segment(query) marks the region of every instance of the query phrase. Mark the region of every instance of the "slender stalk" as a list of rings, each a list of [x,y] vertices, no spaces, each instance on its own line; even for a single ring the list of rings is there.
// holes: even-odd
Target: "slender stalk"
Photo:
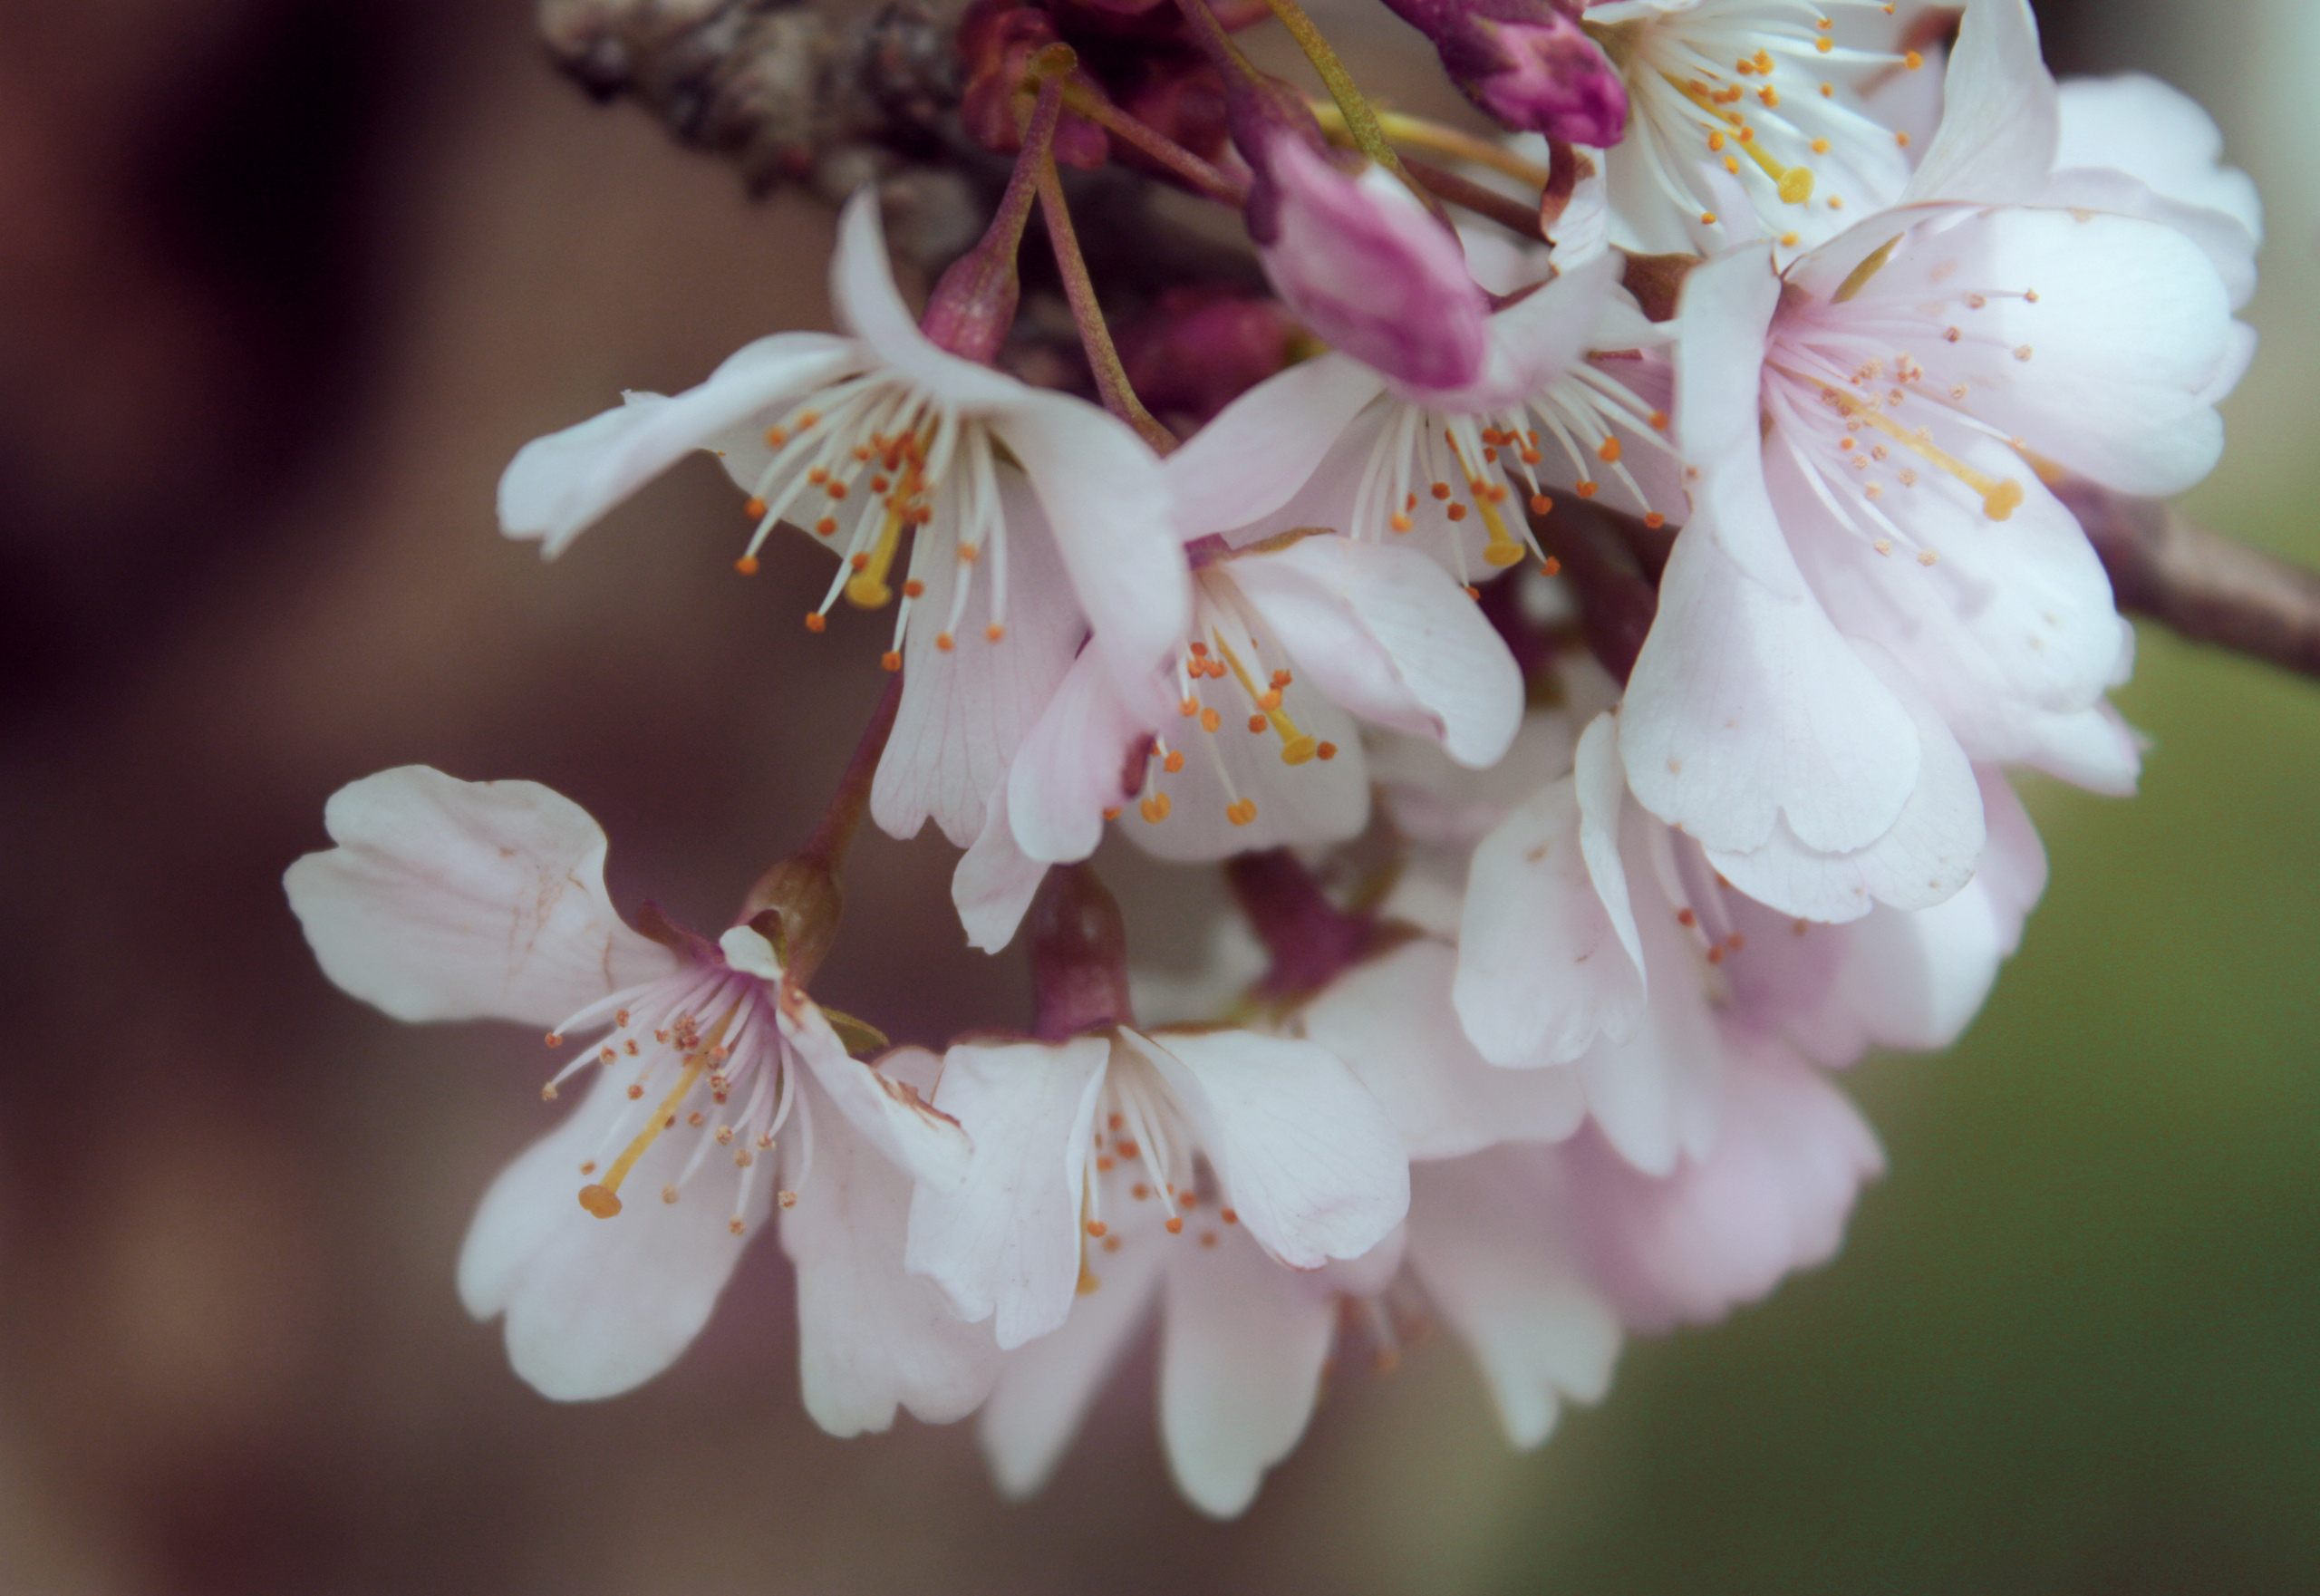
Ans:
[[[795,857],[834,871],[841,865],[868,807],[875,773],[894,725],[904,682],[903,673],[896,672],[890,676],[886,687],[859,738],[854,752],[813,835]]]
[[[1042,211],[1067,297],[1102,401],[1107,408],[1135,429],[1155,450],[1165,454],[1176,447],[1177,439],[1145,408],[1134,392],[1107,325],[1066,205],[1058,168],[1051,157],[1039,162],[1039,183]]]
[[[1362,152],[1398,178],[1431,208],[1439,214],[1439,206],[1431,194],[1407,171],[1381,128],[1376,113],[1323,35],[1296,0],[1268,0],[1271,9],[1315,68],[1341,113],[1348,134]]]
[[[1098,124],[1182,177],[1193,189],[1209,198],[1237,208],[1247,202],[1247,185],[1120,108],[1070,83],[1064,84],[1063,103],[1073,113]]]
[[[1539,239],[1542,235],[1536,208],[1452,172],[1412,158],[1406,162],[1412,174],[1435,195],[1450,203],[1489,218],[1527,238]]]
[[[1037,96],[1021,131],[1021,145],[1017,162],[983,240],[986,247],[1003,238],[1007,257],[1011,260],[1020,245],[1037,191],[1039,168],[1050,152],[1064,103],[1071,92],[1065,76],[1076,64],[1076,57],[1066,45],[1045,49],[1033,60],[1029,76],[1038,82]],[[1058,63],[1049,60],[1058,53],[1063,58]]]
[[[1386,137],[1397,145],[1420,149],[1494,169],[1533,189],[1544,189],[1549,184],[1550,171],[1491,141],[1430,120],[1381,110],[1375,113],[1378,124]],[[1335,105],[1314,101],[1310,109],[1325,132],[1351,143],[1352,138],[1343,115]]]

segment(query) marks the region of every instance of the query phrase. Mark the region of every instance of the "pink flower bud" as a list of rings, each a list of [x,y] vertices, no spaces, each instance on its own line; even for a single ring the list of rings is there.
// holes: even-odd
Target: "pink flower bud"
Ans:
[[[1542,0],[1387,0],[1390,7],[1435,44],[1447,73],[1473,102],[1504,126],[1542,133],[1553,140],[1604,147],[1619,141],[1627,118],[1627,98],[1618,73],[1568,12]]]
[[[1293,322],[1279,302],[1227,284],[1200,284],[1166,289],[1155,307],[1122,329],[1117,343],[1132,385],[1154,412],[1167,421],[1203,424],[1246,390],[1279,371],[1286,362]]]
[[[1258,188],[1271,189],[1271,240],[1257,230],[1258,202],[1252,197],[1250,224],[1269,277],[1288,306],[1318,337],[1403,383],[1420,390],[1461,388],[1478,376],[1486,353],[1486,302],[1468,274],[1458,239],[1396,180],[1375,169],[1357,179],[1343,173],[1297,137],[1281,132],[1271,140]]]

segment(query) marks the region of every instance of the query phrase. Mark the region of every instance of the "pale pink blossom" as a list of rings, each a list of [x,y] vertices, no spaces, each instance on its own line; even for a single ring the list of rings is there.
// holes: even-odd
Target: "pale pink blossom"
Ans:
[[[995,948],[1009,941],[1046,864],[1082,860],[1096,849],[1107,817],[1120,817],[1138,844],[1165,859],[1200,860],[1286,844],[1339,842],[1357,834],[1368,817],[1368,780],[1353,718],[1436,741],[1459,764],[1488,767],[1503,753],[1521,719],[1522,682],[1511,657],[1469,597],[1433,563],[1410,549],[1316,534],[1233,551],[1209,543],[1194,548],[1194,624],[1167,675],[1126,696],[1098,660],[1082,655],[1024,741],[982,836],[960,864],[953,894],[975,945]]]
[[[1063,1323],[1115,1226],[1150,1231],[1155,1247],[1184,1233],[1194,1211],[1242,1227],[1265,1256],[1298,1271],[1364,1255],[1397,1225],[1407,1205],[1406,1160],[1386,1115],[1336,1056],[1314,1043],[1239,1030],[1146,1033],[1121,1026],[1055,1042],[1028,1040],[956,1043],[944,1056],[933,1102],[972,1137],[972,1156],[962,1181],[923,1186],[913,1201],[906,1265],[939,1284],[962,1319],[990,1321],[1002,1350],[1050,1333]]]
[[[1540,555],[1524,512],[1564,491],[1605,501],[1657,524],[1684,517],[1684,495],[1668,440],[1666,346],[1673,333],[1647,321],[1618,284],[1618,257],[1600,252],[1543,283],[1528,282],[1484,321],[1484,356],[1471,379],[1445,384],[1411,367],[1369,363],[1342,350],[1292,366],[1237,399],[1168,460],[1184,522],[1243,546],[1299,527],[1326,527],[1369,542],[1407,542],[1439,559],[1463,582]]]
[[[1824,6],[1791,0],[1593,0],[1582,13],[1588,28],[1621,68],[1630,106],[1626,139],[1598,155],[1609,176],[1618,243],[1649,253],[1691,250],[1700,239],[1712,247],[1765,231],[1789,248],[1812,246],[1839,231],[1860,210],[1891,204],[1909,179],[1904,139],[1872,115],[1861,92],[1873,78],[1889,71],[1918,73],[1923,61],[1892,48],[1899,33],[1889,6],[1856,0]],[[1839,30],[1837,17],[1867,16],[1877,25]]]
[[[655,920],[652,937],[624,924],[604,895],[604,835],[577,805],[532,782],[464,783],[425,767],[402,767],[355,782],[331,798],[324,819],[336,846],[295,863],[285,885],[324,971],[344,990],[402,1020],[504,1019],[544,1029],[568,1059],[542,1092],[551,1098],[578,1073],[594,1073],[580,1106],[500,1174],[481,1203],[459,1263],[460,1299],[479,1320],[504,1315],[510,1363],[545,1395],[570,1400],[611,1395],[649,1379],[681,1354],[705,1321],[751,1233],[776,1211],[799,1272],[802,1355],[808,1409],[836,1433],[886,1427],[899,1401],[928,1418],[955,1418],[981,1399],[991,1359],[944,1315],[938,1296],[901,1271],[902,1203],[914,1177],[951,1185],[965,1175],[970,1151],[964,1133],[920,1098],[917,1083],[851,1059],[824,1012],[788,980],[765,932],[745,923],[711,943]]]
[[[1181,634],[1189,600],[1158,460],[1128,427],[1082,400],[1028,385],[938,347],[919,329],[894,287],[880,233],[875,192],[865,189],[846,207],[832,266],[832,300],[852,336],[788,332],[756,341],[728,360],[706,382],[677,397],[632,393],[624,406],[525,446],[504,473],[498,496],[502,528],[556,553],[621,500],[695,449],[712,450],[748,495],[756,527],[741,565],[753,570],[760,545],[785,520],[811,530],[839,559],[813,626],[842,595],[863,608],[895,604],[896,634],[887,664],[906,669],[903,705],[873,792],[873,815],[885,830],[908,837],[930,817],[961,846],[982,830],[986,797],[1091,625],[1097,653],[1126,680],[1149,672]]]
[[[1993,769],[1967,773],[1993,838],[1971,879],[1939,906],[1909,913],[1878,904],[1836,926],[1800,919],[1754,900],[1698,842],[1658,823],[1629,798],[1620,772],[1624,714],[1604,713],[1579,739],[1572,771],[1507,811],[1475,846],[1464,901],[1452,999],[1466,1033],[1484,1057],[1501,1066],[1571,1071],[1584,1089],[1591,1117],[1626,1161],[1652,1176],[1711,1155],[1720,1135],[1717,1116],[1735,1037],[1773,1039],[1831,1065],[1849,1063],[1870,1045],[1946,1046],[1977,1010],[2044,884],[2044,856],[2013,793]]]
[[[2136,218],[2049,208],[1917,205],[1873,217],[1775,275],[1761,246],[1704,264],[1686,282],[1677,424],[1701,510],[1681,535],[1660,582],[1659,614],[1629,682],[1622,747],[1638,798],[1700,840],[1726,875],[1784,912],[1831,920],[1878,901],[1920,908],[1950,889],[1977,822],[1964,761],[2030,763],[2102,791],[2131,789],[2138,754],[2102,696],[2131,667],[2132,642],[2093,550],[2039,473],[2059,468],[2132,494],[2173,493],[2206,473],[2222,446],[2215,403],[2241,371],[2248,350],[2209,256],[2176,228]],[[1960,168],[1998,164],[1987,151]]]

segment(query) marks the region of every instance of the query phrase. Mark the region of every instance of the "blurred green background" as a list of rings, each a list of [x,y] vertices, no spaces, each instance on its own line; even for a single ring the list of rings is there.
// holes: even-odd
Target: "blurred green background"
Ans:
[[[0,949],[12,1046],[0,1069],[0,1592],[1410,1591],[2088,1593],[2320,1591],[2320,688],[2150,632],[2122,707],[2155,744],[2136,800],[2032,789],[2054,881],[1986,1015],[1947,1057],[1871,1059],[1851,1077],[1890,1154],[1839,1260],[1720,1328],[1632,1346],[1611,1396],[1531,1456],[1509,1456],[1456,1348],[1437,1338],[1389,1378],[1348,1378],[1242,1521],[1212,1525],[1174,1499],[1151,1436],[1149,1371],[1124,1379],[1041,1499],[1002,1507],[962,1428],[833,1442],[798,1412],[788,1281],[770,1247],[756,1248],[704,1338],[668,1377],[617,1402],[558,1408],[523,1388],[450,1295],[451,1259],[481,1184],[540,1124],[532,1038],[392,1027],[316,978],[276,885],[337,784],[401,759],[552,782],[606,820],[615,894],[702,921],[807,824],[876,686],[859,632],[809,649],[793,622],[818,573],[799,558],[748,585],[728,576],[732,496],[710,467],[678,473],[551,568],[492,534],[490,484],[513,447],[632,386],[682,387],[749,335],[822,321],[826,217],[796,196],[759,204],[628,108],[592,109],[539,60],[520,1],[95,0],[0,12],[0,663],[6,664],[0,823],[14,889]],[[2320,300],[2319,5],[2040,5],[2058,69],[2158,71],[2211,107],[2270,208],[2256,368],[2227,408],[2230,453],[2189,508],[2211,524],[2318,565]],[[854,921],[825,995],[916,1039],[1020,1016],[1020,969],[964,953],[942,910],[946,849],[872,841],[852,882]],[[1406,103],[1440,105],[1384,12],[1347,0],[1324,15]]]

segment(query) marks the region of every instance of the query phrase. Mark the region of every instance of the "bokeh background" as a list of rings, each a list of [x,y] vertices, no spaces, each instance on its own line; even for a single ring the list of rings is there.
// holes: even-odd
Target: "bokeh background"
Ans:
[[[2320,688],[2150,632],[2124,708],[2154,740],[2144,796],[2122,804],[2036,788],[2054,882],[1985,1018],[1948,1057],[1871,1060],[1853,1079],[1892,1155],[1839,1261],[1720,1329],[1632,1346],[1612,1396],[1532,1456],[1507,1453],[1458,1350],[1436,1340],[1388,1377],[1347,1377],[1244,1520],[1213,1525],[1173,1497],[1151,1432],[1148,1374],[1121,1383],[1043,1498],[1001,1505],[963,1427],[834,1442],[799,1412],[785,1267],[760,1244],[692,1352],[643,1392],[583,1408],[537,1399],[454,1301],[450,1265],[482,1184],[541,1125],[537,1040],[491,1028],[400,1030],[340,996],[315,974],[277,886],[342,782],[403,760],[551,782],[607,823],[616,896],[712,923],[757,869],[802,836],[876,689],[875,619],[798,631],[813,557],[785,548],[754,584],[730,575],[739,512],[712,468],[679,470],[552,566],[494,533],[492,483],[514,448],[636,387],[683,387],[750,335],[824,322],[827,217],[797,196],[759,202],[633,109],[592,107],[546,65],[522,0],[5,0],[0,6],[0,1592],[1443,1591],[2086,1593],[2320,1590]],[[2320,563],[2316,410],[2320,6],[2056,1],[2038,6],[2060,71],[2156,70],[2208,103],[2269,204],[2257,365],[2226,410],[2233,443],[2193,511],[2266,547]],[[866,840],[824,996],[914,1040],[1022,1017],[1020,967],[966,953],[947,916],[945,848]],[[1407,72],[1397,24],[1343,2],[1331,14],[1353,52]],[[1440,105],[1439,88],[1390,77],[1405,103]]]

